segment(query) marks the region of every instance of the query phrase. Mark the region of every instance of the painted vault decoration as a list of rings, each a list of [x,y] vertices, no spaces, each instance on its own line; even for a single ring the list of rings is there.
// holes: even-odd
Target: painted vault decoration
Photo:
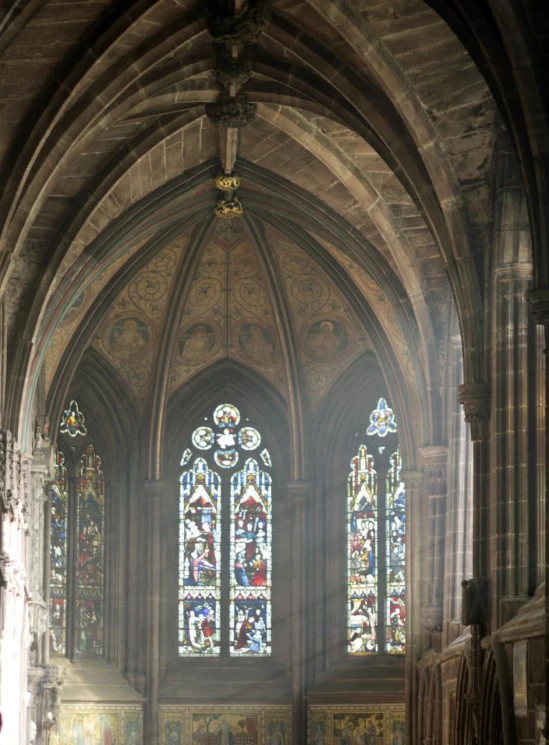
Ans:
[[[344,706],[323,706],[311,705],[308,710],[308,745],[405,745],[405,710],[403,705],[366,705]]]
[[[291,706],[257,706],[244,704],[239,706],[160,706],[160,745],[291,745]]]

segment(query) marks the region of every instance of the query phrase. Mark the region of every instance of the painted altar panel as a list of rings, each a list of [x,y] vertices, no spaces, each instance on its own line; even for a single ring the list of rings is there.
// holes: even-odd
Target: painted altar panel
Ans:
[[[355,706],[310,706],[308,710],[308,739],[309,745],[404,745],[405,739],[405,711],[403,705],[357,705]]]
[[[195,706],[160,706],[160,745],[291,745],[291,706],[248,706],[244,705],[215,707]]]
[[[116,745],[120,744],[129,745],[141,745],[143,741],[143,717],[141,705],[97,704],[80,704],[62,704],[60,712],[58,731],[52,731],[50,745]]]

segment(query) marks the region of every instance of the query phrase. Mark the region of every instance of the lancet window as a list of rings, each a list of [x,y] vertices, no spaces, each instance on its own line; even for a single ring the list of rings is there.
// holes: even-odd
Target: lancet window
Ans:
[[[401,463],[396,422],[392,411],[384,398],[380,398],[377,407],[372,411],[366,431],[352,460],[347,482],[347,650],[350,655],[365,655],[383,652],[393,654],[403,653],[405,645],[406,608],[405,565],[405,489],[400,477]]]
[[[250,656],[270,656],[272,647],[271,622],[272,554],[272,497],[271,456],[263,444],[261,435],[233,404],[222,404],[193,431],[190,444],[185,450],[181,459],[179,569],[179,654],[183,657]]]
[[[105,527],[105,484],[102,462],[93,444],[86,444],[76,451],[74,458],[67,459],[62,451],[58,450],[55,457],[55,482],[52,487],[51,502],[50,577],[50,653],[71,656],[96,656],[103,655]],[[62,420],[76,413],[80,415],[78,428],[79,434],[85,420],[76,403],[72,401]],[[71,438],[76,435],[67,432]]]

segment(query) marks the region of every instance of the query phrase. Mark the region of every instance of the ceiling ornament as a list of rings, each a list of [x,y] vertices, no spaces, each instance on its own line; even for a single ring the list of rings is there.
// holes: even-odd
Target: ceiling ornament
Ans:
[[[233,219],[242,216],[243,212],[243,207],[237,195],[228,198],[219,200],[216,205],[215,210],[216,216],[223,219]]]
[[[218,190],[225,192],[230,192],[234,191],[239,188],[241,184],[240,177],[235,174],[221,174],[215,178],[215,183]]]
[[[238,155],[240,130],[254,121],[257,116],[257,104],[251,101],[243,90],[253,74],[251,48],[265,28],[269,20],[270,0],[249,0],[247,4],[242,0],[208,0],[207,6],[208,18],[208,26],[213,42],[215,57],[215,74],[220,87],[220,91],[215,102],[206,104],[205,108],[206,114],[210,121],[219,128],[219,154],[223,172],[231,175]],[[242,206],[237,196],[219,201],[214,212],[221,217],[234,217],[242,214]]]

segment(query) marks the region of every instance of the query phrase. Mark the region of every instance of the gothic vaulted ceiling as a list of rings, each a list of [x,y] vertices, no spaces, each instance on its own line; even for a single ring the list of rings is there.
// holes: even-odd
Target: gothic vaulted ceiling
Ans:
[[[482,341],[473,316],[481,309],[481,259],[487,250],[490,167],[500,117],[478,68],[443,20],[423,0],[272,1],[269,21],[251,49],[253,72],[244,90],[257,109],[256,119],[238,131],[235,169],[241,176],[244,217],[228,223],[212,216],[217,196],[213,181],[226,153],[223,130],[205,115],[205,104],[215,101],[220,91],[205,3],[186,0],[108,1],[29,0],[15,17],[8,14],[0,41],[0,117],[2,285],[9,299],[6,309],[11,358],[19,367],[8,391],[12,418],[26,401],[26,416],[43,368],[51,402],[64,396],[79,359],[91,348],[117,372],[138,407],[145,406],[152,377],[162,375],[167,397],[203,368],[224,356],[242,362],[269,380],[283,397],[291,397],[297,369],[310,406],[316,406],[343,370],[362,354],[376,354],[383,370],[426,415],[422,437],[434,437],[451,304],[455,301],[466,348],[466,368],[480,379]]]

